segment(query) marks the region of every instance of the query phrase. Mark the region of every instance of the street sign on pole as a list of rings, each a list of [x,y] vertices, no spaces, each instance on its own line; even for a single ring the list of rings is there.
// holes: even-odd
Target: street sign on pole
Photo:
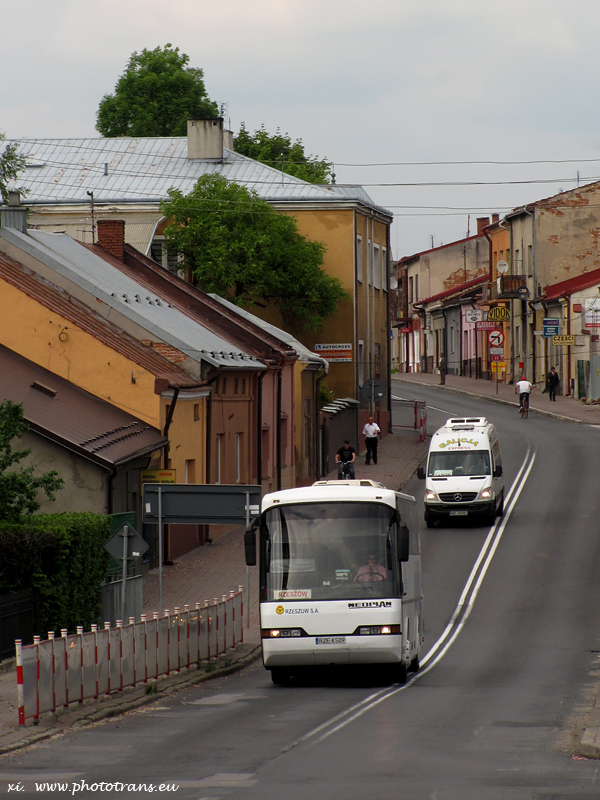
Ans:
[[[552,336],[559,335],[560,320],[553,318],[543,318],[543,336],[548,337]]]
[[[488,332],[488,341],[491,347],[499,347],[503,344],[504,340],[504,333],[501,331],[496,330]]]
[[[148,550],[149,545],[128,523],[124,523],[108,540],[105,544],[104,547],[115,561],[122,561],[122,567],[121,616],[121,621],[125,622],[127,579],[128,572],[127,567],[128,561],[137,560]]]
[[[159,605],[162,613],[162,525],[166,523],[175,524],[238,524],[243,523],[248,527],[252,518],[259,514],[263,487],[257,485],[157,484],[144,484],[142,504],[144,523],[157,524],[159,533]],[[249,572],[246,568],[246,578],[247,625],[249,626]]]

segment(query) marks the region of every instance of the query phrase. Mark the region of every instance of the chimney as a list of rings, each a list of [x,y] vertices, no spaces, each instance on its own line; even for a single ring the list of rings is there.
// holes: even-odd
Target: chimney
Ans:
[[[482,218],[477,218],[477,235],[483,235],[483,230],[488,224],[489,226],[489,217],[480,217]]]
[[[219,118],[216,119],[194,120],[187,120],[187,127],[188,159],[208,159],[223,160],[223,148],[224,142],[223,119]]]
[[[498,223],[500,218],[498,213],[493,213],[492,216],[492,224]]]
[[[123,262],[124,257],[125,231],[125,220],[113,220],[103,219],[98,221],[97,226],[98,244],[106,251]]]
[[[17,230],[22,233],[27,233],[27,208],[21,205],[20,198],[20,192],[16,190],[10,190],[8,193],[8,205],[3,207],[1,211],[1,224],[2,228]]]

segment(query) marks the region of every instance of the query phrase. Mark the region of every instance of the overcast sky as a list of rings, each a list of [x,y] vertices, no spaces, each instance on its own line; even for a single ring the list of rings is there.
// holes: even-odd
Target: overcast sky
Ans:
[[[334,161],[337,182],[364,184],[374,201],[395,213],[392,242],[395,259],[475,233],[476,217],[506,210],[577,186],[600,178],[599,2],[584,0],[412,0],[215,0],[96,0],[29,0],[25,3],[2,1],[0,39],[0,129],[8,138],[95,137],[95,115],[103,94],[111,93],[132,52],[171,44],[190,56],[190,66],[203,68],[208,97],[227,106],[226,119],[236,133],[243,121],[252,132],[264,124],[271,133],[278,128],[303,141],[307,153]],[[555,163],[506,164],[535,161]],[[457,162],[505,162],[468,164]]]

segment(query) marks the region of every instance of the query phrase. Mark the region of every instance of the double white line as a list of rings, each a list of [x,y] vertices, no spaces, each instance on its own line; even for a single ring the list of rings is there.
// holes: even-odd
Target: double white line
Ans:
[[[421,661],[421,669],[403,685],[397,685],[380,690],[342,712],[306,734],[287,747],[286,751],[310,740],[315,744],[321,742],[385,700],[406,689],[425,675],[441,660],[458,636],[470,614],[486,573],[490,565],[515,505],[524,487],[535,460],[535,452],[529,447],[520,469],[505,499],[505,511],[502,519],[497,519],[492,526],[476,560],[451,619],[441,636]]]

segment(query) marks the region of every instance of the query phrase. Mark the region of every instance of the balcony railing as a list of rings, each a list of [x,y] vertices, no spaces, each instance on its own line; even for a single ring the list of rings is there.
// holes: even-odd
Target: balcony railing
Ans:
[[[526,286],[526,277],[522,275],[501,275],[494,281],[483,285],[482,298],[482,302],[486,303],[496,300],[518,298],[519,296],[518,290]]]

